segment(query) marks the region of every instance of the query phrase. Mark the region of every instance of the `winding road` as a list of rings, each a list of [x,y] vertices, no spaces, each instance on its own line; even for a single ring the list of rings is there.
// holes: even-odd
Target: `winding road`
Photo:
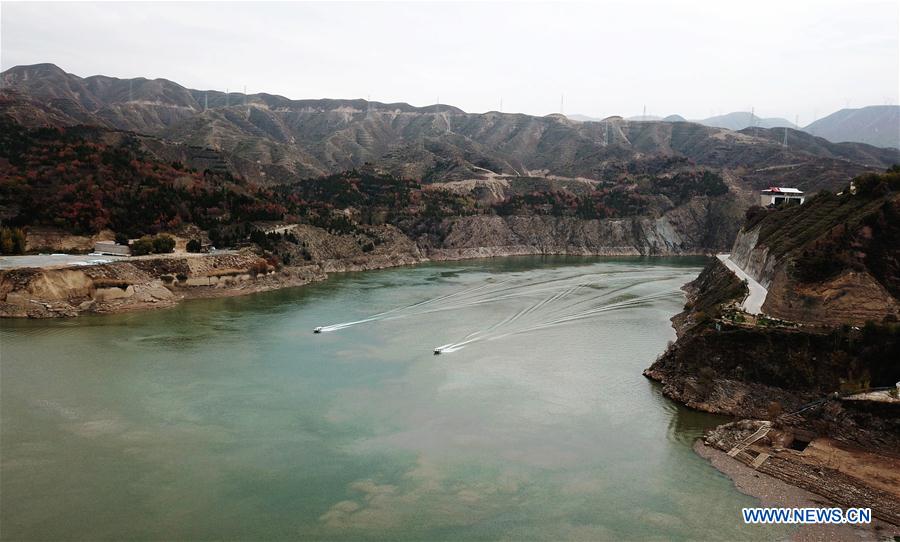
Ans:
[[[754,279],[748,275],[734,262],[730,258],[730,254],[720,254],[716,256],[740,279],[746,281],[748,285],[749,293],[743,301],[741,305],[741,309],[750,314],[757,315],[762,313],[761,307],[765,301],[767,294],[767,289],[760,284]]]

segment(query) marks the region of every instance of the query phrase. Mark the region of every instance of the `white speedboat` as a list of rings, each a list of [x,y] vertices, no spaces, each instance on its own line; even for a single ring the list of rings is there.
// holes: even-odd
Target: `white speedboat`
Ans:
[[[319,326],[314,328],[313,333],[314,333],[318,334],[322,332],[323,328],[322,326]]]

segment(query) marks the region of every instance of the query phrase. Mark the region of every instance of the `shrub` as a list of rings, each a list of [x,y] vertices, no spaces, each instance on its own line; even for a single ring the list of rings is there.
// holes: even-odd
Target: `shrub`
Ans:
[[[0,253],[5,254],[24,254],[26,245],[26,236],[23,230],[19,228],[12,228],[4,227],[0,229]]]
[[[122,245],[126,245],[127,246],[129,242],[129,238],[124,232],[120,232],[115,234],[115,238],[114,239],[116,244]]]
[[[153,248],[153,252],[160,254],[173,252],[176,244],[175,240],[171,236],[165,235],[159,235],[152,239]]]
[[[254,277],[261,274],[267,274],[269,265],[265,260],[260,259],[251,265],[249,269],[249,274]]]
[[[145,255],[153,253],[154,248],[154,244],[152,238],[146,236],[141,238],[134,241],[131,245],[131,254],[137,256]]]
[[[201,252],[202,246],[200,241],[196,239],[192,239],[187,242],[186,248],[187,252],[193,253],[197,253]]]

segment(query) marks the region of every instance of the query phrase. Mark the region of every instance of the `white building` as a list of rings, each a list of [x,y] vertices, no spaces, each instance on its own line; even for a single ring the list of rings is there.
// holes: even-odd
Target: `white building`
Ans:
[[[784,203],[795,204],[803,204],[805,200],[804,192],[795,188],[777,187],[771,187],[761,191],[760,204],[764,207],[772,205],[778,206]]]
[[[94,252],[101,254],[107,255],[130,256],[130,247],[126,245],[122,245],[118,244],[113,241],[99,241],[95,243]]]

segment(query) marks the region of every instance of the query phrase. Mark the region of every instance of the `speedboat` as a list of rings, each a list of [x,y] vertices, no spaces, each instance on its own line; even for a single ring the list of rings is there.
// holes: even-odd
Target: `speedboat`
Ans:
[[[434,355],[440,355],[442,352],[442,348],[440,347],[438,347],[434,349]]]
[[[322,326],[319,326],[314,328],[313,333],[314,333],[318,334],[322,332],[323,328]]]

